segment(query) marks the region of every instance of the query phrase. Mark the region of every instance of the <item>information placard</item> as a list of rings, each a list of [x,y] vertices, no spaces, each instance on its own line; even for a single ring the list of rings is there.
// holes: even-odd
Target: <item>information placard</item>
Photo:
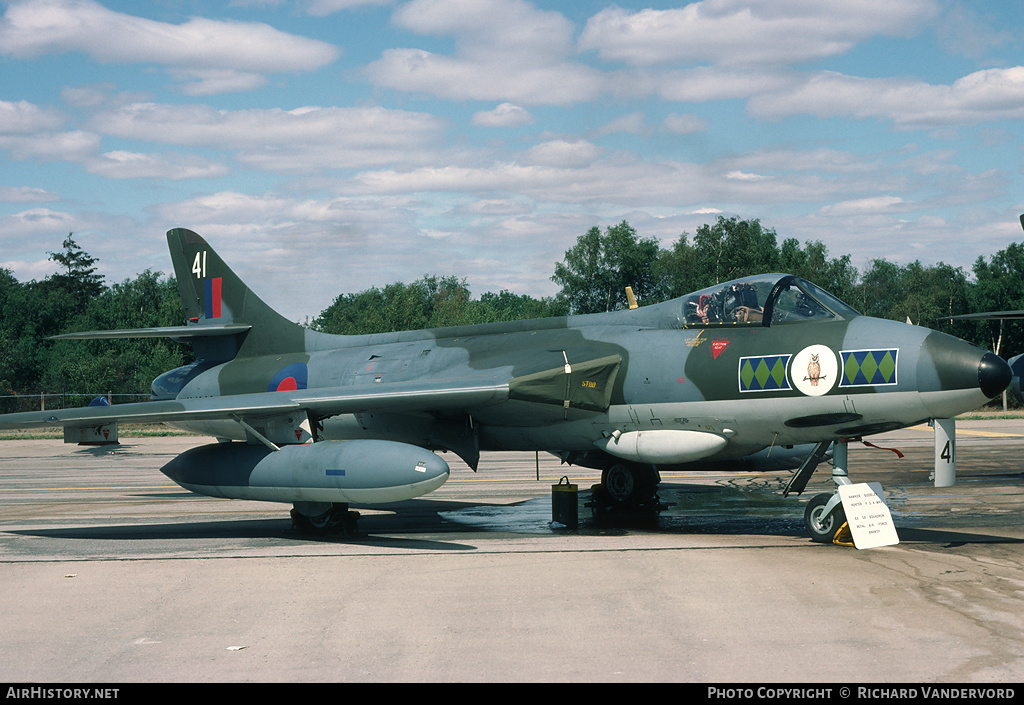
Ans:
[[[856,549],[864,549],[899,544],[899,539],[889,509],[884,500],[884,493],[880,483],[874,482],[839,486],[839,491],[848,524]]]

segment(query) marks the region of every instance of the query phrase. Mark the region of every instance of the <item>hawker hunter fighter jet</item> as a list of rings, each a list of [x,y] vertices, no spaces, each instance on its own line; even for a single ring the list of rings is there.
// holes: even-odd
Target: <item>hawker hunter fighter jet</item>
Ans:
[[[94,432],[110,433],[114,423],[163,422],[217,438],[218,442],[190,449],[161,469],[183,488],[209,496],[291,503],[294,524],[309,531],[354,531],[351,505],[393,502],[426,494],[445,483],[450,467],[435,451],[452,451],[475,471],[482,450],[550,451],[569,463],[602,471],[601,502],[608,506],[654,506],[660,470],[690,467],[696,462],[746,461],[768,448],[807,447],[810,457],[794,477],[797,492],[831,443],[952,416],[984,404],[1007,386],[1012,374],[1003,359],[949,335],[898,322],[866,317],[808,281],[783,274],[748,277],[646,307],[598,314],[358,336],[331,335],[307,330],[275,313],[242,282],[203,238],[188,229],[173,229],[166,235],[188,323],[170,328],[79,333],[63,337],[167,336],[191,344],[197,361],[156,378],[149,402],[1,415],[0,428],[64,426],[66,442]],[[826,495],[804,513],[813,539],[827,542],[838,529],[839,502]]]

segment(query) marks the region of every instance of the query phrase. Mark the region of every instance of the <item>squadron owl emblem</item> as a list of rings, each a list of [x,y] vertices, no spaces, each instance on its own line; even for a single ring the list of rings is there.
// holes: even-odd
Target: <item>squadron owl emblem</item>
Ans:
[[[812,387],[817,387],[822,378],[820,361],[818,354],[811,354],[810,361],[807,368],[807,375],[804,379],[809,381]]]
[[[835,385],[838,373],[838,363],[836,354],[827,346],[819,345],[814,345],[806,348],[794,356],[790,371],[793,387],[808,396],[820,396],[829,392]]]

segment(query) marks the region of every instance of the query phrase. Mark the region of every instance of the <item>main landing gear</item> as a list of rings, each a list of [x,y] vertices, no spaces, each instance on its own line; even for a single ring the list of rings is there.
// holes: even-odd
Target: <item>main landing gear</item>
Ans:
[[[664,506],[657,495],[657,487],[660,481],[660,475],[654,466],[621,462],[617,462],[603,469],[601,484],[592,487],[592,501],[587,505],[592,508],[595,519],[604,519],[612,517],[655,517]]]
[[[295,502],[291,511],[293,526],[303,533],[322,536],[330,535],[347,536],[356,536],[359,513],[348,509],[348,503],[304,502]]]

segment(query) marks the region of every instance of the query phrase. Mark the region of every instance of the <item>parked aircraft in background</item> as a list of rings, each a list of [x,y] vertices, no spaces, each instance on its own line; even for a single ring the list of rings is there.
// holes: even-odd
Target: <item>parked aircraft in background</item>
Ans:
[[[451,451],[476,470],[481,450],[550,451],[567,463],[601,470],[600,506],[656,508],[659,470],[685,467],[697,461],[755,462],[760,452],[808,445],[809,457],[789,488],[799,493],[831,443],[952,416],[984,404],[1010,384],[1011,370],[1001,358],[949,335],[902,323],[866,317],[806,280],[780,273],[735,280],[655,305],[600,314],[357,336],[330,335],[305,329],[274,312],[243,283],[202,237],[187,229],[173,229],[166,234],[188,323],[178,327],[68,334],[65,338],[168,336],[191,344],[197,361],[156,378],[149,402],[2,415],[0,428],[64,426],[66,442],[113,431],[113,423],[164,422],[217,438],[218,442],[188,450],[161,469],[180,486],[203,495],[291,503],[295,525],[310,531],[355,531],[351,505],[393,502],[426,494],[446,482],[450,466],[433,451]],[[839,528],[842,506],[829,494],[808,502],[806,527],[815,540],[830,541]]]

